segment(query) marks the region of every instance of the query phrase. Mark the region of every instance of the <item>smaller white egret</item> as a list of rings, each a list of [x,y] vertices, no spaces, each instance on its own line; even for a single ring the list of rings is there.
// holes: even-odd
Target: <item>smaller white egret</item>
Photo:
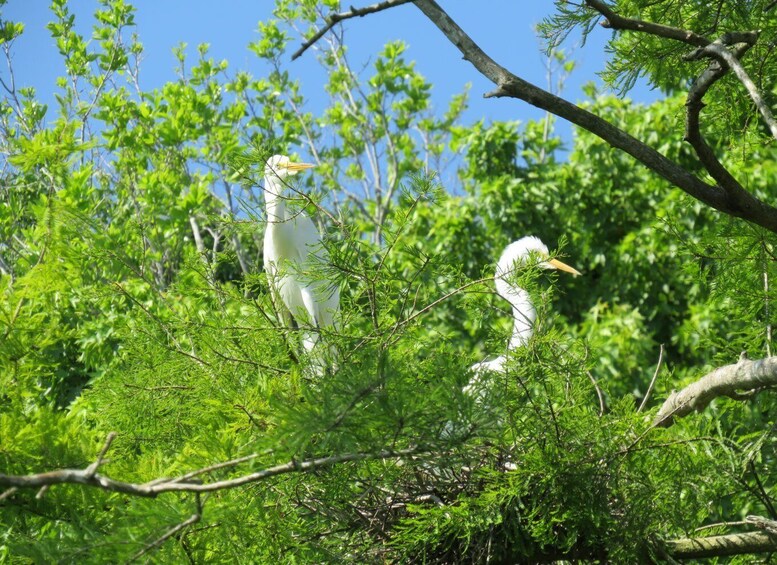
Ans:
[[[291,162],[287,156],[275,155],[268,160],[265,167],[264,189],[267,220],[264,242],[264,265],[274,297],[279,297],[285,307],[303,331],[303,347],[310,353],[318,340],[318,329],[325,327],[335,327],[335,315],[339,309],[339,290],[336,284],[312,276],[311,270],[327,261],[327,254],[322,244],[321,237],[313,221],[301,210],[289,210],[286,205],[289,176],[315,166],[311,164]]]
[[[532,236],[526,236],[508,245],[503,252],[497,264],[495,275],[495,284],[497,293],[511,304],[513,317],[513,332],[508,344],[508,352],[526,345],[533,332],[533,325],[536,318],[536,311],[527,291],[508,282],[507,278],[518,268],[526,262],[532,252],[545,259],[538,263],[540,267],[548,269],[556,269],[570,273],[576,276],[582,274],[574,268],[558,260],[549,258],[549,252],[547,247],[539,238]],[[488,371],[495,372],[503,372],[507,356],[501,354],[498,358],[473,364],[471,370],[478,375]],[[478,380],[476,376],[464,390],[470,389]]]

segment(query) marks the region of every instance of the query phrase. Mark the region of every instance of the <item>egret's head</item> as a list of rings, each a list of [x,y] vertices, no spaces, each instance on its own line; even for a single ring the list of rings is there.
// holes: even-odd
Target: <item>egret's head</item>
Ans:
[[[538,266],[547,269],[556,269],[570,273],[576,276],[582,274],[572,267],[556,259],[549,258],[549,251],[546,245],[538,238],[534,236],[526,236],[512,243],[506,247],[497,265],[497,276],[503,276],[520,265],[524,265],[531,255],[535,254],[539,260]]]
[[[269,178],[277,177],[279,179],[284,179],[300,171],[314,167],[314,165],[305,163],[297,163],[290,161],[289,157],[284,155],[275,155],[267,160],[265,168],[265,176]]]

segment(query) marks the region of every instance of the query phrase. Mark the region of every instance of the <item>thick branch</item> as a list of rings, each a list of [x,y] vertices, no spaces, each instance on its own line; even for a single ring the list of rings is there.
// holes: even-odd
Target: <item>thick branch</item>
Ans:
[[[471,62],[479,72],[497,85],[497,89],[486,96],[518,98],[567,120],[595,134],[614,147],[624,151],[667,180],[698,200],[726,214],[746,219],[777,233],[777,209],[758,200],[749,193],[745,193],[739,202],[733,201],[723,188],[705,183],[651,147],[599,117],[512,74],[489,57],[440,7],[434,0],[415,0],[416,5],[445,35],[462,53],[465,59]]]
[[[205,470],[198,470],[177,478],[156,480],[142,484],[119,481],[93,472],[91,468],[83,469],[66,469],[30,475],[18,476],[0,474],[0,486],[12,488],[37,488],[61,484],[78,484],[100,488],[107,491],[118,492],[136,496],[153,498],[164,492],[208,492],[229,489],[256,482],[280,475],[298,472],[302,473],[347,462],[381,459],[401,458],[418,452],[415,448],[395,451],[382,451],[371,453],[353,453],[313,459],[299,462],[293,461],[232,479],[206,483],[192,482],[192,477],[202,474]],[[221,468],[243,462],[253,456],[249,456],[215,465],[207,469]]]
[[[706,93],[720,78],[724,76],[728,69],[723,63],[713,60],[710,65],[694,82],[689,91],[686,103],[686,128],[685,139],[694,149],[700,161],[715,180],[728,194],[731,201],[736,203],[739,208],[750,209],[750,214],[772,214],[770,207],[758,200],[753,198],[750,194],[730,173],[719,161],[714,151],[706,142],[701,134],[700,125],[700,113],[704,106],[703,99]],[[742,43],[735,48],[735,56],[742,56],[751,46],[747,43]]]
[[[714,399],[721,396],[727,396],[737,399],[742,399],[741,392],[756,391],[761,388],[777,386],[777,357],[770,357],[764,359],[753,361],[742,358],[738,363],[718,368],[680,391],[673,391],[660,408],[654,420],[654,425],[667,426],[671,425],[675,417],[682,417],[694,411],[699,411],[703,409]]]
[[[686,559],[716,557],[750,554],[765,552],[777,552],[777,536],[764,531],[723,535],[700,538],[686,538],[664,542],[667,551],[675,559]]]
[[[352,6],[350,10],[346,12],[331,14],[325,18],[326,25],[316,32],[311,38],[304,42],[300,48],[292,55],[292,61],[301,56],[304,52],[314,44],[333,27],[339,22],[356,17],[363,17],[366,15],[388,9],[393,7],[411,2],[413,0],[384,0],[373,5],[358,9]]]

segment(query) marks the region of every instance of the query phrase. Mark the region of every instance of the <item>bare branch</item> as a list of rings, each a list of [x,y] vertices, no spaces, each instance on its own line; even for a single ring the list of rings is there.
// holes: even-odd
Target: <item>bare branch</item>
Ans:
[[[744,190],[732,191],[726,187],[708,184],[646,144],[598,116],[516,76],[490,58],[449,16],[434,0],[414,0],[414,4],[440,29],[447,38],[480,73],[498,87],[485,97],[511,97],[519,99],[571,122],[596,135],[612,146],[625,152],[668,181],[699,201],[723,213],[750,221],[777,234],[777,209]],[[608,18],[608,26],[631,29],[678,40],[699,47],[705,47],[711,44],[709,40],[691,31],[620,17],[599,0],[586,0],[586,4]],[[389,0],[361,10],[354,9],[342,14],[350,18],[376,12],[405,2]],[[314,43],[329,28],[324,28],[320,35],[315,36],[304,45],[305,49]]]
[[[695,60],[705,57],[710,58],[718,63],[710,66],[694,84],[690,90],[687,103],[688,111],[686,126],[686,139],[694,148],[699,159],[711,175],[732,198],[733,202],[738,206],[751,207],[753,198],[716,158],[713,151],[704,143],[699,132],[698,116],[703,106],[701,100],[706,92],[728,69],[732,70],[745,87],[754,103],[770,130],[773,137],[777,140],[777,123],[755,84],[749,76],[740,61],[745,52],[756,43],[759,33],[754,31],[730,32],[712,42],[708,39],[691,31],[650,22],[622,17],[611,9],[601,0],[586,0],[586,4],[607,18],[604,27],[620,30],[630,30],[675,40],[699,47],[683,58],[687,60]],[[733,46],[733,51],[728,46]]]
[[[251,455],[231,461],[219,463],[172,479],[162,478],[146,483],[129,483],[112,479],[97,473],[91,473],[90,469],[65,469],[29,475],[8,475],[0,474],[0,487],[31,488],[47,487],[60,484],[79,484],[136,496],[154,498],[165,492],[209,492],[234,488],[280,475],[298,472],[303,473],[348,462],[382,459],[402,458],[419,452],[418,447],[399,450],[386,450],[369,453],[353,453],[317,458],[299,462],[295,460],[231,479],[206,483],[192,482],[192,478],[203,473],[244,462],[258,455]]]
[[[734,521],[732,522],[718,522],[704,525],[694,529],[694,534],[708,529],[728,527],[737,527],[749,525],[747,521]]]
[[[0,502],[1,502],[7,498],[8,498],[14,494],[18,491],[18,487],[11,487],[0,494]]]
[[[356,17],[363,17],[369,14],[381,11],[397,6],[411,2],[413,0],[386,0],[363,8],[358,9],[352,6],[348,12],[336,13],[330,15],[325,18],[326,25],[317,32],[300,47],[292,56],[292,61],[301,56],[304,52],[314,44],[333,27],[339,22]]]
[[[703,409],[714,399],[721,396],[738,397],[740,391],[754,391],[766,387],[777,386],[777,357],[771,357],[754,361],[743,358],[737,363],[718,368],[680,391],[673,391],[660,408],[654,420],[654,425],[667,427],[671,425],[674,417],[682,417],[694,411],[699,411]]]

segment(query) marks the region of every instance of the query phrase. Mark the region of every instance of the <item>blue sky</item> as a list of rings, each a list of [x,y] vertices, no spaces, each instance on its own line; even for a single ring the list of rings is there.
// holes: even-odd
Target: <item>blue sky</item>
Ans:
[[[155,88],[175,78],[172,48],[185,41],[193,58],[197,44],[206,42],[211,45],[210,55],[217,60],[228,59],[232,73],[242,69],[258,77],[268,71],[246,46],[257,38],[257,22],[271,18],[272,0],[139,0],[135,2],[137,31],[144,46],[144,55],[141,67],[141,86],[145,89]],[[472,83],[469,111],[464,115],[467,122],[478,120],[524,120],[542,117],[542,112],[521,101],[506,99],[483,99],[481,95],[492,88],[425,17],[411,3],[377,14],[346,22],[346,38],[351,62],[358,68],[370,63],[386,42],[401,38],[409,44],[406,58],[415,60],[419,71],[433,83],[433,101],[441,111],[451,96],[462,91],[466,83]],[[546,86],[545,60],[533,27],[554,8],[552,1],[512,0],[442,0],[441,4],[487,53],[516,74],[540,86]],[[2,10],[2,19],[26,23],[25,34],[16,42],[13,54],[17,86],[34,86],[43,102],[52,103],[56,77],[64,74],[64,66],[45,25],[52,19],[46,0],[10,0]],[[593,32],[584,46],[575,45],[581,37],[572,37],[573,56],[578,66],[566,83],[563,95],[573,100],[582,99],[581,86],[589,81],[599,82],[595,72],[603,70],[605,62],[604,46],[611,32],[599,27]],[[326,101],[321,99],[323,75],[311,51],[287,65],[289,72],[303,82],[303,93],[308,100],[308,109],[314,112],[324,107]],[[95,0],[73,0],[68,6],[76,17],[77,29],[87,37],[91,35],[94,9],[99,5]],[[642,86],[629,93],[636,101],[650,101],[656,95]],[[560,126],[561,134],[569,138],[569,126]],[[370,4],[371,0],[352,3],[358,6]],[[2,65],[0,76],[8,72]]]

